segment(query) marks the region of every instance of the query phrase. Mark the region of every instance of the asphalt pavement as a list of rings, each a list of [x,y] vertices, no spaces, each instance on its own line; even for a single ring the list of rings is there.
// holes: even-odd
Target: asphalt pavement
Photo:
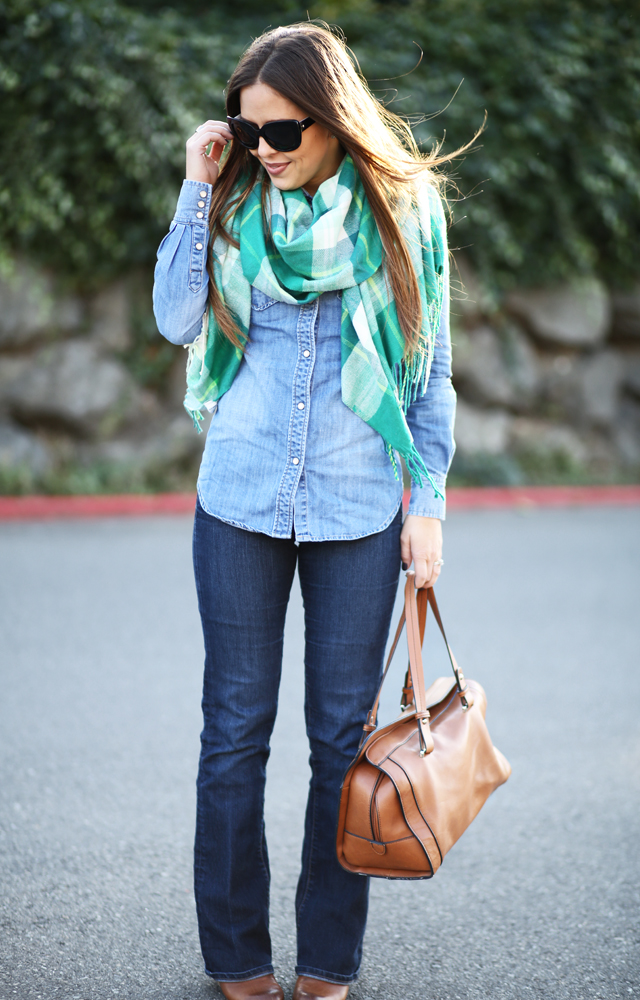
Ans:
[[[640,997],[640,608],[640,509],[595,509],[452,513],[445,527],[445,565],[438,591],[445,626],[462,667],[488,691],[488,729],[514,768],[509,783],[497,790],[430,882],[373,881],[362,976],[350,993],[354,1000],[583,1000]],[[177,517],[0,525],[0,1000],[108,1000],[213,1000],[220,993],[203,972],[198,945],[191,880],[202,648],[190,562],[190,518]],[[267,821],[273,877],[272,922],[276,969],[290,997],[295,957],[293,910],[308,772],[302,709],[302,606],[296,583],[289,608],[280,709],[269,767]],[[436,677],[447,669],[432,623],[425,643],[427,673]],[[395,715],[403,664],[398,662],[385,697],[385,718]]]

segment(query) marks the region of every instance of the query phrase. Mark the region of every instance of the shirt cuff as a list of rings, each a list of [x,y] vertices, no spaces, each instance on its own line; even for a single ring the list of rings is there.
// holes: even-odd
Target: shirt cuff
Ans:
[[[208,218],[213,186],[205,183],[188,180],[184,180],[181,189],[174,217],[174,223],[203,226],[208,229]]]
[[[433,488],[427,481],[422,488],[413,483],[411,489],[411,496],[407,514],[425,517],[430,517],[445,520],[446,516],[446,490],[445,486],[446,480],[434,475],[434,480],[439,490],[443,495],[444,499],[435,496]]]

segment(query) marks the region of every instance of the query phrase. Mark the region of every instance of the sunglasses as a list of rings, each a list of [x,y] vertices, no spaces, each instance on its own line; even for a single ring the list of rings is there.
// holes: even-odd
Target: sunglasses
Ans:
[[[315,123],[311,116],[301,121],[291,119],[269,122],[261,128],[250,122],[227,116],[227,122],[233,135],[246,149],[258,149],[260,136],[275,150],[284,152],[296,150],[301,144],[303,131]]]

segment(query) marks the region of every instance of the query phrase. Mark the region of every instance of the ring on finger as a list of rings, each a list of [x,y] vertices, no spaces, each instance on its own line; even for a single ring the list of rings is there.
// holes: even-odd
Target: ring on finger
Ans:
[[[440,567],[444,564],[444,560],[441,558],[434,562],[434,567]]]

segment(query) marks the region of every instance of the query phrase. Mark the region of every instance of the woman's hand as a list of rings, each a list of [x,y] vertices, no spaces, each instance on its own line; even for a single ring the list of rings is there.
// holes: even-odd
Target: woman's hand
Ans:
[[[441,521],[437,518],[425,517],[414,515],[406,515],[401,534],[401,557],[404,569],[408,569],[412,562],[415,573],[415,584],[417,588],[432,587],[438,579],[442,564],[436,564],[442,558],[442,532]]]
[[[186,146],[186,179],[214,185],[217,179],[219,170],[219,161],[225,146],[233,138],[226,122],[209,120],[199,127],[187,141]],[[206,155],[206,148],[213,142],[210,152]]]

